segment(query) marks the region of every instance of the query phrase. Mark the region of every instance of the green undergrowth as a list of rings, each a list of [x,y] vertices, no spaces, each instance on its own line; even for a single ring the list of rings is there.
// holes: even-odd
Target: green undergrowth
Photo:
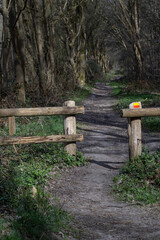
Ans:
[[[40,136],[56,134],[62,134],[63,132],[62,125],[63,127],[63,117],[61,116],[40,116],[38,117],[20,117],[16,118],[16,136],[31,136],[35,135],[36,136]],[[0,132],[1,136],[9,135],[8,134],[8,125],[7,123],[5,127],[5,124],[4,127],[0,129]],[[3,120],[7,122],[7,119],[5,119]]]
[[[70,100],[71,98],[74,102],[75,100],[75,103],[80,103],[86,99],[93,91],[93,89],[95,86],[96,82],[106,82],[107,78],[105,75],[103,78],[96,79],[96,81],[94,81],[86,83],[84,87],[80,88],[76,88],[75,90],[70,92],[64,96],[64,99],[66,99],[66,95],[70,94],[68,95],[70,95]]]
[[[147,152],[143,152],[142,155],[138,157],[127,162],[125,166],[121,169],[119,175],[114,178],[114,182],[115,184],[113,188],[113,191],[116,195],[118,199],[128,202],[136,203],[149,204],[156,204],[156,203],[160,204],[160,151],[154,153]]]
[[[86,84],[85,86],[81,88],[77,88],[73,91],[69,92],[70,100],[71,98],[74,102],[75,100],[75,103],[80,103],[88,97],[92,92],[92,88],[93,88],[92,84]],[[66,96],[65,97],[66,99]]]
[[[98,78],[93,80],[93,79],[89,81],[87,81],[83,87],[78,87],[72,91],[71,91],[67,93],[65,93],[64,98],[65,99],[63,100],[68,99],[68,95],[71,97],[69,98],[73,100],[77,103],[81,103],[84,100],[93,92],[93,88],[94,88],[96,83],[99,82],[105,82],[112,78],[116,77],[118,75],[114,72],[111,72],[107,73]]]
[[[115,81],[116,81],[116,80],[112,80],[117,78],[123,77],[123,73],[119,71],[120,72],[110,71],[106,73],[105,76],[107,81],[111,81],[109,80]]]
[[[86,160],[82,154],[78,151],[76,157],[68,155],[68,153],[63,150],[63,144],[57,144],[48,143],[46,144],[37,144],[9,146],[1,146],[0,149],[1,153],[0,164],[0,211],[1,215],[0,222],[0,239],[5,240],[17,240],[26,239],[41,240],[53,239],[52,235],[60,232],[64,235],[64,239],[67,239],[67,235],[72,231],[71,226],[72,219],[70,215],[64,211],[58,200],[54,205],[50,203],[50,194],[48,194],[46,189],[49,182],[52,178],[56,178],[62,168],[77,166],[82,166],[86,164]],[[53,117],[41,117],[16,119],[16,135],[24,136],[33,135],[45,135],[60,134],[62,133],[63,119],[57,115]],[[7,126],[1,129],[1,135],[8,135],[8,128]]]
[[[118,101],[115,107],[114,107],[116,111],[120,112],[122,109],[129,108],[129,105],[130,103],[140,101],[142,104],[142,108],[155,107],[159,107],[160,105],[160,95],[154,94],[144,91],[132,90],[131,86],[129,85],[128,81],[124,80],[118,80],[116,81],[111,81],[109,85],[113,87],[113,96],[117,98]],[[142,125],[143,129],[154,132],[160,132],[160,117],[144,117],[146,118],[142,118]]]

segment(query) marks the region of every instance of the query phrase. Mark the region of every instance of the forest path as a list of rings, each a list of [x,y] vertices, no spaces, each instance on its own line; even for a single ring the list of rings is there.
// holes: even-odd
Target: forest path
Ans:
[[[93,93],[88,99],[84,101],[85,110],[85,114],[78,117],[79,126],[80,132],[83,132],[84,136],[84,142],[78,144],[78,147],[90,161],[90,165],[82,167],[70,169],[66,171],[61,175],[60,179],[53,183],[52,194],[57,197],[64,203],[64,208],[74,216],[78,225],[82,230],[80,239],[85,240],[130,240],[134,239],[151,240],[160,240],[160,210],[153,208],[145,207],[119,202],[115,200],[111,192],[111,188],[113,184],[113,178],[118,173],[119,169],[124,163],[128,157],[127,119],[121,119],[118,114],[114,112],[112,107],[117,102],[112,96],[112,90],[110,86],[105,83],[97,83]],[[148,142],[154,139],[154,147],[157,143],[156,136],[148,138]]]

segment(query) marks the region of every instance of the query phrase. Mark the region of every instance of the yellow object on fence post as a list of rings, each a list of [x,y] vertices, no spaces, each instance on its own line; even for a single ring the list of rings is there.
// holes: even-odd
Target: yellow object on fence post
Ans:
[[[128,127],[129,145],[129,156],[130,160],[132,158],[138,157],[136,156],[141,155],[142,151],[142,138],[141,121],[141,117],[137,117],[133,118],[128,118]],[[142,108],[142,106],[141,102],[134,102],[129,105],[129,109],[136,109]]]

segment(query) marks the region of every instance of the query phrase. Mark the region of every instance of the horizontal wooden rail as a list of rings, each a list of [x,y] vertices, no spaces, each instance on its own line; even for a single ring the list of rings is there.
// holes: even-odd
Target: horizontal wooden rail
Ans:
[[[63,107],[45,107],[39,108],[41,107],[35,108],[20,108],[4,109],[0,109],[0,118],[4,117],[8,117],[9,129],[9,135],[11,136],[15,135],[16,131],[16,118],[14,117],[40,116],[63,115],[65,115],[64,120],[63,118],[64,134],[62,135],[40,136],[31,136],[23,137],[19,136],[9,137],[0,137],[0,145],[24,144],[41,143],[45,143],[64,142],[65,144],[64,146],[64,150],[68,152],[70,154],[76,156],[76,142],[79,141],[83,141],[83,135],[80,134],[76,134],[76,114],[83,114],[84,112],[84,106],[75,106],[75,102],[73,101],[66,101]]]
[[[36,108],[22,108],[4,109],[0,109],[0,117],[9,117],[16,116],[14,117],[31,116],[41,116],[58,115],[70,115],[83,114],[84,112],[84,108],[83,106],[79,106],[71,107],[63,106],[65,107],[54,107]]]
[[[144,117],[159,116],[160,116],[160,108],[142,108],[140,109],[123,109],[122,112],[122,117],[125,118]]]
[[[70,142],[83,141],[83,135],[79,134],[76,134],[72,135],[60,135],[42,136],[38,136],[20,137],[0,137],[0,145],[6,145],[19,144],[23,144],[40,143],[58,142]]]

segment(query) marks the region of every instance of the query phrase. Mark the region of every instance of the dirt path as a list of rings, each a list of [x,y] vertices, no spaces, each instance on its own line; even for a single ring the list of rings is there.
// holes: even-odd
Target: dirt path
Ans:
[[[112,107],[115,103],[115,99],[111,96],[111,88],[104,83],[97,83],[94,93],[84,102],[86,112],[84,116],[79,116],[78,120],[80,124],[79,130],[84,134],[85,138],[84,142],[78,145],[79,148],[90,161],[90,166],[71,169],[64,173],[54,186],[53,195],[59,198],[64,204],[64,208],[75,216],[78,224],[83,230],[80,239],[87,240],[128,240],[132,239],[155,240],[160,240],[160,209],[132,205],[115,201],[111,192],[111,187],[113,183],[113,178],[118,172],[120,168],[128,157],[127,123],[125,119],[121,119],[112,109]],[[153,135],[150,139],[144,141],[150,143],[154,142],[153,148],[157,143],[157,137]],[[146,140],[148,136],[145,133]]]

